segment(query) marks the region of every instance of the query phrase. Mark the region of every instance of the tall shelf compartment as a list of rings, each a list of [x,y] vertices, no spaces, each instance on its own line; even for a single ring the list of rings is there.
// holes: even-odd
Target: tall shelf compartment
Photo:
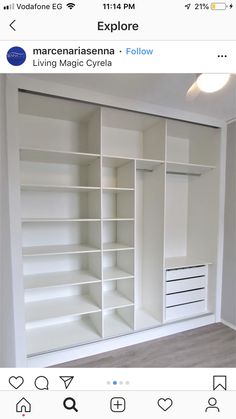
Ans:
[[[66,99],[19,91],[19,148],[20,170],[23,278],[24,284],[25,329],[28,357],[78,346],[164,326],[165,323],[215,312],[218,218],[220,129],[128,111],[98,106]]]
[[[166,205],[165,210],[165,236],[166,304],[165,317],[167,321],[175,320],[186,316],[189,317],[209,311],[215,312],[216,274],[218,231],[219,185],[219,168],[220,134],[219,130],[209,127],[178,121],[167,121]]]
[[[157,326],[163,321],[163,250],[164,228],[163,224],[164,208],[164,186],[165,136],[166,124],[164,119],[121,110],[109,109],[102,109],[102,151],[104,155],[109,156],[109,160],[113,157],[113,161],[123,161],[122,166],[117,169],[117,182],[112,182],[118,186],[134,187],[133,197],[130,191],[120,202],[124,216],[124,211],[129,211],[133,206],[134,230],[134,276],[134,308],[133,316],[134,322],[133,329],[137,331]],[[124,232],[129,233],[128,227],[124,226]],[[133,161],[123,160],[125,158]]]
[[[19,98],[20,124],[20,151],[23,267],[25,294],[25,312],[28,355],[61,349],[101,339],[103,334],[102,327],[102,275],[101,252],[102,245],[101,218],[101,155],[100,151],[101,137],[101,113],[98,107],[55,98],[46,98],[39,95],[20,93]]]

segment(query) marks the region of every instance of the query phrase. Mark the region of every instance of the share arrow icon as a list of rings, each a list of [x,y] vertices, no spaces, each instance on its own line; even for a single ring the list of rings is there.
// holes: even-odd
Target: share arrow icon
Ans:
[[[64,383],[66,390],[70,385],[71,383],[74,378],[74,376],[60,376],[61,379]]]

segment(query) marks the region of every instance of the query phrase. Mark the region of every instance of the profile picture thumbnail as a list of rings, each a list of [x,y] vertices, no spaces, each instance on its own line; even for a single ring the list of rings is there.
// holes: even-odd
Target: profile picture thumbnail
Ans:
[[[16,46],[10,48],[7,53],[7,59],[10,64],[14,66],[18,66],[22,65],[25,61],[26,59],[26,53],[24,49],[20,47]]]

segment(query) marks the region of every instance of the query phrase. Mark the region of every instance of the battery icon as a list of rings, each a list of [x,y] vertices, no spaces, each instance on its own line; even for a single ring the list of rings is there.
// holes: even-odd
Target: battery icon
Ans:
[[[226,10],[227,6],[226,3],[221,2],[217,2],[215,3],[211,3],[211,9],[214,10]]]

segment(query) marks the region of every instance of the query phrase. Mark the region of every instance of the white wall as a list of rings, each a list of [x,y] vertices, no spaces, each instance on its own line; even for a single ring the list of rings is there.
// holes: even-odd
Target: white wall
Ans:
[[[6,106],[5,99],[5,76],[0,74],[0,171],[0,224],[0,367],[4,367],[13,366],[15,363],[15,355],[13,312],[11,267],[10,254],[9,221],[8,181],[7,154],[6,129],[6,117],[5,110]]]
[[[236,326],[236,121],[228,125],[227,136],[227,145],[226,168],[226,180],[225,203],[225,219],[224,242],[224,251],[223,274],[222,303],[222,318],[223,320]]]

